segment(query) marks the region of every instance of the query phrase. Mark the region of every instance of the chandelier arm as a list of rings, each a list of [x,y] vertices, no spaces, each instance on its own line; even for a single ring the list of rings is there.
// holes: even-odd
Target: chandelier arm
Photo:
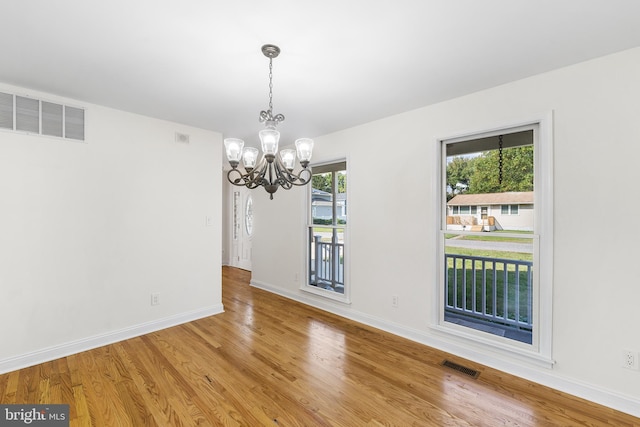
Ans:
[[[227,174],[227,178],[230,183],[237,186],[245,186],[247,182],[246,178],[248,174],[242,174],[242,172],[236,168],[232,168],[234,169],[229,170]],[[232,179],[232,175],[237,175],[237,177]]]
[[[280,179],[278,183],[283,189],[288,190],[292,188],[292,184],[289,182],[285,180]]]
[[[304,168],[300,170],[297,174],[287,169],[279,156],[277,156],[275,162],[277,162],[279,176],[281,176],[283,180],[293,185],[300,186],[306,185],[311,179],[311,172],[309,168]]]
[[[288,176],[286,180],[293,185],[298,186],[303,186],[307,184],[311,181],[311,177],[312,177],[310,169],[301,169],[297,174],[293,173],[287,173]]]
[[[265,173],[265,162],[261,162],[258,167],[242,173],[240,169],[234,168],[228,171],[227,176],[228,181],[232,184],[238,186],[245,186],[250,189],[254,189],[261,185],[261,180]]]
[[[281,156],[277,156],[275,162],[278,175],[278,178],[285,182],[292,183],[295,178],[292,178],[292,174],[285,166],[281,158]]]
[[[268,163],[263,159],[259,164],[257,168],[252,171],[252,174],[246,185],[250,189],[254,189],[264,185],[263,181],[268,167]]]
[[[297,180],[301,182],[293,182],[293,185],[299,186],[303,186],[308,184],[311,180],[312,176],[311,170],[307,168],[300,170],[296,176]],[[306,175],[306,178],[303,177],[303,175]]]
[[[286,174],[281,170],[278,171],[276,182],[277,181],[278,185],[286,189],[290,189],[292,185],[292,183],[288,178]]]

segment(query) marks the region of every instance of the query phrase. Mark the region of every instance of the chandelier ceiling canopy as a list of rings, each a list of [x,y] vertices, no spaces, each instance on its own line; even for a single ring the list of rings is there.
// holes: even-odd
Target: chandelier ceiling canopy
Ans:
[[[311,158],[313,147],[313,140],[308,138],[300,138],[295,141],[296,150],[290,149],[278,150],[280,133],[276,128],[285,118],[283,114],[273,114],[273,61],[280,53],[280,47],[268,44],[262,47],[262,52],[269,60],[269,97],[268,110],[259,112],[259,121],[266,126],[259,133],[263,155],[258,163],[259,150],[252,147],[244,147],[244,141],[237,138],[226,138],[224,142],[227,158],[232,169],[228,172],[227,177],[232,184],[253,189],[262,186],[270,195],[270,199],[273,199],[273,194],[281,187],[288,190],[294,186],[302,186],[308,184],[311,179],[311,171],[308,166]],[[298,172],[294,174],[296,155],[301,167]],[[241,162],[244,170],[239,167]]]

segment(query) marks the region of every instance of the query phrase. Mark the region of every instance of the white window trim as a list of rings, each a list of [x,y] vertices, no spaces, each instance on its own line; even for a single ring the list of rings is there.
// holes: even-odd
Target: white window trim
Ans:
[[[310,273],[309,268],[309,244],[308,239],[309,227],[313,226],[312,219],[312,209],[311,204],[312,188],[310,183],[306,189],[306,196],[305,200],[306,206],[305,238],[303,240],[305,257],[304,258],[305,267],[304,270],[305,277],[299,288],[302,291],[345,304],[351,304],[350,267],[350,257],[349,229],[350,222],[347,211],[347,222],[344,226],[344,244],[345,248],[344,257],[344,293],[342,294],[326,290],[313,286],[308,283]],[[314,166],[320,166],[343,162],[346,162],[347,186],[347,201],[350,200],[351,187],[349,184],[349,162],[348,158],[340,158],[332,160],[315,163],[311,166],[312,172]]]
[[[555,363],[552,356],[553,306],[553,112],[549,111],[519,121],[467,132],[437,138],[434,150],[439,167],[434,167],[437,201],[434,205],[436,210],[437,262],[438,269],[432,290],[432,314],[429,327],[444,339],[448,339],[455,344],[463,344],[481,352],[493,352],[503,355],[511,356],[534,365],[552,368]],[[534,237],[534,256],[538,264],[538,281],[534,298],[534,326],[533,341],[531,345],[479,332],[444,321],[444,291],[442,285],[444,281],[444,267],[441,261],[444,257],[444,242],[443,217],[446,213],[446,200],[441,200],[446,195],[446,158],[442,151],[447,143],[451,143],[518,130],[534,128],[534,189],[534,205],[536,210],[534,218],[534,229],[537,233]]]

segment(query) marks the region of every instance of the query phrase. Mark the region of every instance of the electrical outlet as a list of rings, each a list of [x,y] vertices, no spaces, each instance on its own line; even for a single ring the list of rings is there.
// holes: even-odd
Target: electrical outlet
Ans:
[[[160,299],[160,294],[158,293],[152,293],[151,296],[151,305],[153,306],[158,305],[160,304],[159,297]]]
[[[392,298],[392,306],[394,307],[398,307],[398,295],[393,295]]]
[[[638,370],[639,368],[638,353],[628,350],[622,350],[622,367],[629,369]]]

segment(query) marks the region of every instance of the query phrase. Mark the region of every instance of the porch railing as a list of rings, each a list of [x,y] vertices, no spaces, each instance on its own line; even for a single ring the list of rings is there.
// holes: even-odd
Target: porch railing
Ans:
[[[532,327],[533,265],[532,261],[524,261],[449,254],[445,254],[445,274],[446,292],[445,311],[531,331]]]
[[[329,287],[334,290],[340,292],[344,292],[344,243],[323,242],[320,235],[314,236],[313,244],[311,282],[320,287]]]

